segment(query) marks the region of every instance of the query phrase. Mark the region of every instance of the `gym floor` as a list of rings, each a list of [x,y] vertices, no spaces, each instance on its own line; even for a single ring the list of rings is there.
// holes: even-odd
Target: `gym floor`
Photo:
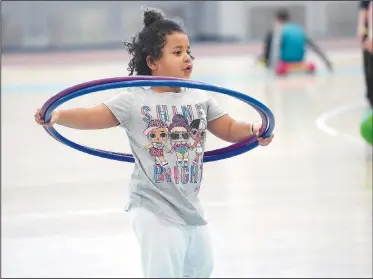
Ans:
[[[254,56],[248,51],[238,52],[228,46],[220,53],[207,52],[214,46],[207,46],[196,56],[193,79],[241,91],[266,104],[276,116],[275,138],[270,146],[257,148],[235,158],[206,164],[204,170],[204,180],[200,195],[205,207],[214,245],[215,263],[214,277],[372,277],[372,149],[360,136],[359,129],[361,120],[368,107],[362,69],[361,52],[356,48],[328,48],[327,52],[336,67],[333,73],[328,73],[317,57],[310,53],[307,59],[315,61],[319,72],[313,76],[297,74],[281,78],[274,77],[254,62]],[[52,139],[33,119],[34,111],[57,92],[71,85],[95,79],[126,75],[127,57],[118,59],[113,55],[85,54],[68,54],[8,55],[3,58],[1,79],[2,177],[2,277],[122,277],[141,277],[140,256],[136,240],[131,227],[129,217],[124,211],[127,189],[133,165],[99,158],[76,151]],[[94,147],[116,151],[129,151],[128,139],[121,128],[97,131],[78,131],[62,127],[56,128],[73,141]],[[259,116],[252,108],[230,97],[216,94],[217,101],[235,118],[249,121],[258,120]],[[104,91],[69,101],[64,107],[96,104],[116,93],[111,91]],[[207,141],[207,148],[212,149],[228,145],[210,135]]]

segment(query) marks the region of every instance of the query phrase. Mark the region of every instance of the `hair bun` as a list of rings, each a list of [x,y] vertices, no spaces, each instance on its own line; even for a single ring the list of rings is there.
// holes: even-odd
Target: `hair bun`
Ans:
[[[159,11],[153,10],[147,10],[145,11],[144,12],[144,23],[146,27],[150,26],[153,22],[162,20],[164,19],[164,15]]]

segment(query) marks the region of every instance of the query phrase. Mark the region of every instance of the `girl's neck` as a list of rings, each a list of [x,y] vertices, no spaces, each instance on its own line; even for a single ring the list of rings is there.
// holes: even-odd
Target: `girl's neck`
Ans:
[[[181,92],[181,88],[175,87],[168,87],[164,86],[166,87],[151,87],[152,90],[157,93],[161,93],[170,92],[179,93]]]

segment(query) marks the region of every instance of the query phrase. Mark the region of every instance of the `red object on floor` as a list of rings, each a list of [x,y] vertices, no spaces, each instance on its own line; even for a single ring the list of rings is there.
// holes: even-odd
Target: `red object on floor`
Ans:
[[[281,61],[277,64],[277,66],[275,70],[277,75],[282,76],[288,73],[302,71],[300,72],[314,73],[316,69],[316,67],[314,63],[310,62],[292,63],[288,63]]]
[[[307,66],[309,72],[314,73],[316,69],[316,67],[314,63],[310,62],[309,63],[308,61]]]
[[[276,74],[281,76],[286,74],[288,72],[288,68],[289,68],[287,63],[280,61],[277,66],[276,69]]]

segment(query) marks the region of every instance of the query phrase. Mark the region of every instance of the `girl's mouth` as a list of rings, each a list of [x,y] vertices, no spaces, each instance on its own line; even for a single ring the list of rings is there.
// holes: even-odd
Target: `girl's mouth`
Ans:
[[[187,66],[186,69],[185,67],[183,71],[186,73],[191,73],[192,72],[192,68],[194,67],[191,66]]]

